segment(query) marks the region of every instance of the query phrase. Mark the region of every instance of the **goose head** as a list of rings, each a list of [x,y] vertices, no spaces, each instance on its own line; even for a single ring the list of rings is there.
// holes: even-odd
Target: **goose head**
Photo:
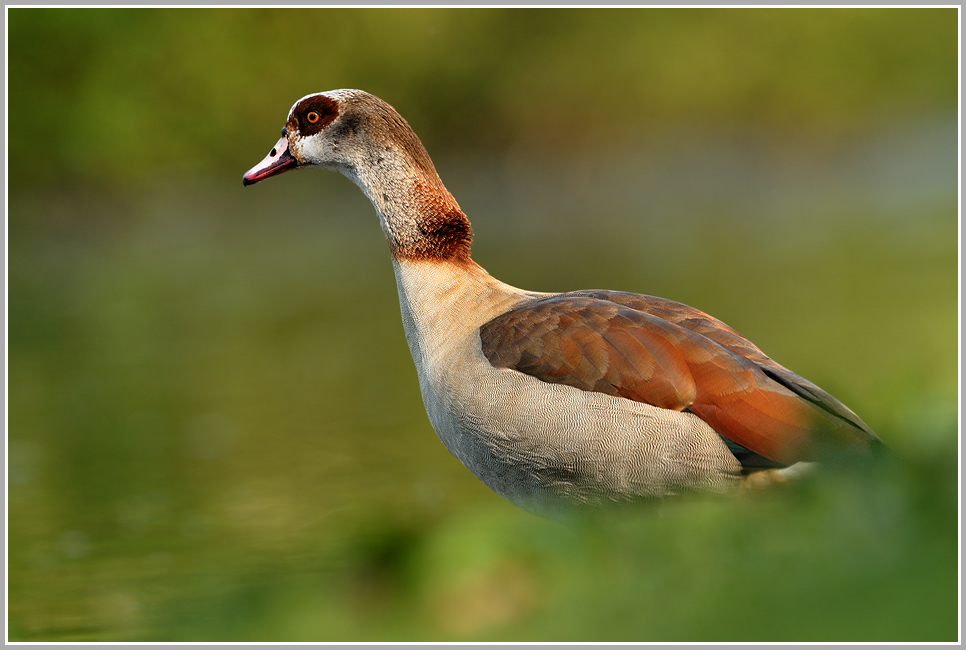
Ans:
[[[293,169],[313,166],[341,172],[361,188],[375,207],[394,254],[404,257],[468,257],[469,225],[455,200],[442,183],[426,150],[407,122],[392,106],[375,96],[360,90],[342,89],[306,95],[292,106],[280,138],[269,155],[243,175],[243,184],[247,186]]]
[[[340,162],[344,164],[344,156],[340,146],[348,136],[353,135],[353,119],[348,109],[353,105],[352,96],[360,91],[331,91],[326,93],[310,94],[300,99],[292,106],[279,140],[266,157],[244,175],[242,183],[246,186],[299,167],[313,165],[338,169]]]
[[[341,172],[359,183],[367,170],[378,170],[385,176],[392,176],[395,167],[408,167],[409,176],[414,172],[435,175],[435,170],[423,146],[406,121],[387,103],[375,96],[360,90],[343,89],[307,95],[296,102],[291,109],[279,140],[268,155],[244,175],[243,184],[247,186],[292,169],[308,166],[316,166]]]

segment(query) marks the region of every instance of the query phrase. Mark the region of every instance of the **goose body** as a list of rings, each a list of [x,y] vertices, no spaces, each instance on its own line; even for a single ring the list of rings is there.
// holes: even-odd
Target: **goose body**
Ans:
[[[268,156],[243,176],[245,186],[300,166],[316,166],[341,172],[360,186],[375,208],[391,249],[405,333],[417,371],[422,397],[430,422],[447,449],[494,492],[537,515],[558,516],[582,506],[661,498],[693,490],[725,491],[752,476],[780,472],[799,463],[865,456],[881,442],[862,420],[828,393],[776,363],[731,328],[700,311],[670,300],[614,291],[583,291],[554,294],[521,290],[495,279],[470,258],[470,223],[439,178],[425,149],[404,119],[384,101],[360,90],[339,90],[305,96],[292,107],[281,138]]]

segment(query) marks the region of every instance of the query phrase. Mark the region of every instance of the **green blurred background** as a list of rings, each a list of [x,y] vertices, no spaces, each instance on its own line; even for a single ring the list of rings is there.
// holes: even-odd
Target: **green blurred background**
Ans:
[[[957,243],[957,9],[298,10],[44,9],[8,9],[8,590],[9,639],[24,641],[461,641],[953,641],[958,638]],[[783,490],[728,499],[691,498],[570,529],[522,513],[492,494],[447,454],[427,422],[401,327],[389,258],[375,215],[357,188],[339,175],[304,170],[243,190],[240,176],[271,149],[292,103],[307,93],[341,87],[361,87],[388,100],[410,121],[475,227],[475,259],[501,280],[533,290],[620,289],[669,297],[708,311],[747,335],[774,358],[827,389],[859,413],[894,450],[894,463],[861,475],[830,473]]]

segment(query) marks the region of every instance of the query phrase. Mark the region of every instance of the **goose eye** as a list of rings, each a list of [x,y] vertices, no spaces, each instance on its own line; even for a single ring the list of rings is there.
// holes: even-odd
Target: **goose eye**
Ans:
[[[320,119],[319,112],[311,111],[306,114],[306,120],[311,124],[317,123]]]

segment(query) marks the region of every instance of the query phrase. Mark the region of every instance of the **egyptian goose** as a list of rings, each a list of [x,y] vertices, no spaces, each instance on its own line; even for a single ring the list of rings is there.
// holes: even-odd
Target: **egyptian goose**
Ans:
[[[282,135],[268,156],[242,177],[246,186],[292,169],[313,166],[339,171],[358,185],[374,205],[391,251],[406,338],[417,370],[422,397],[432,426],[447,449],[493,491],[526,510],[549,517],[565,516],[580,506],[657,499],[691,490],[722,491],[762,472],[775,473],[799,463],[866,456],[882,442],[856,414],[818,387],[776,363],[727,325],[693,308],[662,298],[605,290],[547,293],[521,290],[495,279],[470,258],[471,224],[440,179],[423,145],[405,120],[387,103],[365,91],[344,89],[304,96],[291,107]]]

